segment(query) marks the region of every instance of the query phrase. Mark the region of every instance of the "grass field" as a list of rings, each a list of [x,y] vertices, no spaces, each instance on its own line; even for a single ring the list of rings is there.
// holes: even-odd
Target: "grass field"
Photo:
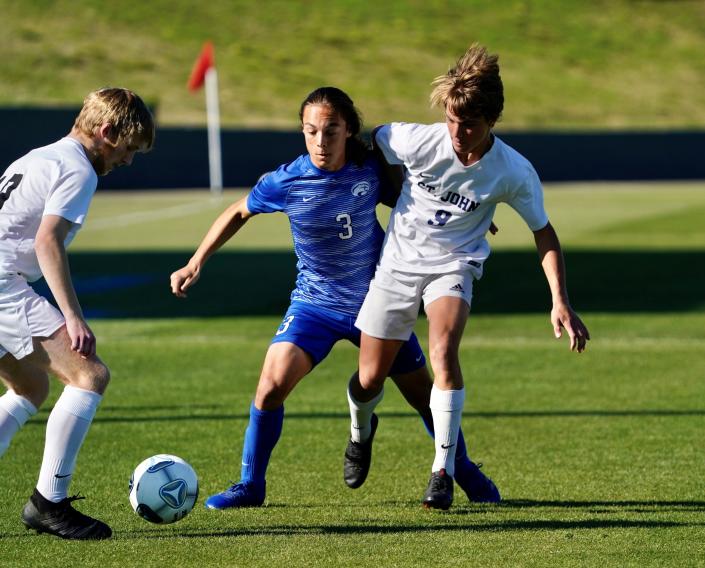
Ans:
[[[202,500],[184,521],[164,528],[145,523],[132,512],[126,495],[130,470],[147,456],[165,451],[185,457],[200,474],[202,496],[218,491],[239,477],[239,458],[248,410],[266,346],[279,321],[294,274],[286,219],[276,215],[255,218],[208,266],[198,287],[184,303],[168,298],[168,274],[186,259],[218,211],[239,194],[227,192],[225,202],[210,202],[205,193],[98,193],[85,230],[77,237],[71,259],[86,308],[111,317],[92,320],[101,354],[113,371],[113,380],[81,454],[72,490],[89,497],[78,506],[112,524],[116,538],[100,543],[65,542],[25,531],[18,516],[38,473],[45,421],[59,390],[55,384],[49,404],[19,433],[0,463],[0,565],[5,566],[431,566],[705,566],[705,462],[701,453],[705,422],[705,184],[653,185],[549,186],[546,204],[566,250],[572,301],[594,334],[587,353],[577,356],[552,337],[546,307],[548,299],[528,233],[514,213],[501,208],[496,219],[500,227],[463,343],[462,362],[468,389],[463,425],[472,454],[498,484],[505,500],[498,506],[472,506],[460,492],[449,512],[427,512],[418,505],[429,475],[433,443],[391,384],[379,410],[380,424],[370,478],[360,490],[348,490],[341,479],[342,457],[349,429],[344,385],[356,362],[356,349],[341,343],[287,400],[284,431],[269,469],[267,502],[264,508],[220,513],[204,510]],[[124,290],[95,279],[99,273],[113,274]],[[417,327],[425,345],[425,323]]]
[[[494,0],[387,0],[378,3],[355,0],[213,0],[197,6],[189,0],[168,0],[99,2],[95,0],[0,0],[3,28],[0,38],[0,105],[78,104],[87,92],[104,85],[130,86],[157,107],[161,124],[204,124],[203,93],[194,96],[186,90],[187,77],[205,39],[215,42],[224,125],[296,128],[295,110],[306,93],[323,84],[333,84],[348,91],[365,114],[368,126],[392,120],[428,122],[439,117],[426,103],[431,80],[446,70],[473,41],[482,42],[500,54],[507,102],[502,128],[689,128],[705,126],[705,5],[699,0]]]

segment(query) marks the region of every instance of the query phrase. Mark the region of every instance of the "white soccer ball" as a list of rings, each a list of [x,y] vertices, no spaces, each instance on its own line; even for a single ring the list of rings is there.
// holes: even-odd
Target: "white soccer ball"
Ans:
[[[135,512],[144,519],[152,523],[165,524],[172,523],[184,518],[192,509],[198,497],[198,478],[193,468],[185,461],[179,457],[167,454],[159,454],[146,459],[137,466],[130,479],[129,486],[129,497],[131,505]]]

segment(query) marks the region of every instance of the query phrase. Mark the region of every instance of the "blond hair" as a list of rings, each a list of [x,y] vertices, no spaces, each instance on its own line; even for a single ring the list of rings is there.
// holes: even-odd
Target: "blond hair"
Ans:
[[[431,104],[449,110],[455,115],[461,118],[478,116],[482,116],[489,122],[493,124],[500,118],[504,105],[503,86],[499,72],[498,56],[489,54],[484,46],[474,43],[446,74],[438,77],[432,83],[434,88],[430,96]]]
[[[85,99],[81,110],[74,123],[74,128],[86,135],[93,136],[97,128],[106,123],[110,124],[116,131],[118,136],[118,142],[125,140],[130,144],[138,145],[144,151],[150,150],[154,144],[155,128],[153,116],[145,104],[139,96],[128,89],[107,87],[89,93]]]

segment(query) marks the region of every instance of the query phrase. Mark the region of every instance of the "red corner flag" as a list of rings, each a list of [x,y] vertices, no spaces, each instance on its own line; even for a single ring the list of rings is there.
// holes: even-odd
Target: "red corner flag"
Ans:
[[[201,52],[192,69],[188,82],[188,86],[189,90],[194,91],[198,90],[204,83],[206,71],[215,65],[213,44],[209,41],[204,44]]]

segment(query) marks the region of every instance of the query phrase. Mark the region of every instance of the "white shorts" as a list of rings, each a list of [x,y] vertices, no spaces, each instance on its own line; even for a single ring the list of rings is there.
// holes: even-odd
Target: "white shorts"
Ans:
[[[49,337],[65,323],[63,315],[45,298],[37,294],[23,277],[18,275],[0,275],[0,357],[4,357],[7,353],[11,353],[17,360],[33,353],[32,337]]]
[[[422,299],[425,307],[440,297],[461,297],[470,307],[474,277],[470,270],[462,272],[442,274],[424,274],[400,272],[393,269],[382,269],[379,265],[354,325],[369,336],[382,339],[408,340],[417,321]]]

